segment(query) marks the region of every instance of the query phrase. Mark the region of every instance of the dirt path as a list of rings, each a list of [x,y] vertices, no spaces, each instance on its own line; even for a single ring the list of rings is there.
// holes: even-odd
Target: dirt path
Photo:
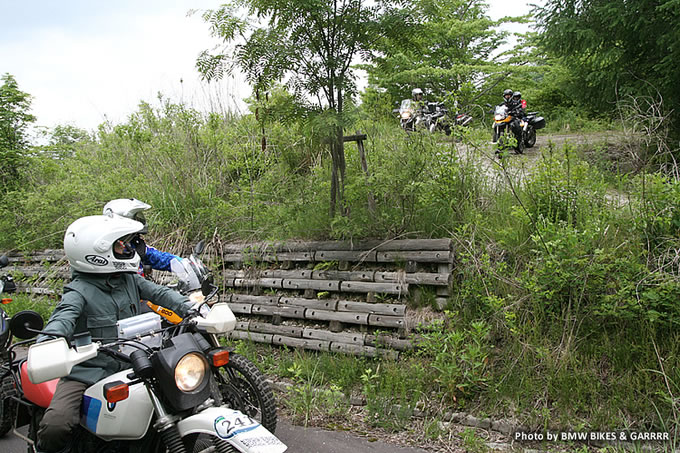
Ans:
[[[526,149],[523,155],[516,154],[511,150],[501,163],[495,152],[495,145],[490,142],[480,149],[472,149],[468,147],[459,148],[465,158],[474,159],[482,164],[482,168],[494,187],[498,187],[498,184],[505,185],[509,176],[515,181],[523,181],[537,164],[543,153],[551,146],[556,150],[561,149],[567,143],[574,145],[594,144],[621,140],[621,133],[614,131],[603,132],[556,134],[538,134],[536,143],[534,147]]]

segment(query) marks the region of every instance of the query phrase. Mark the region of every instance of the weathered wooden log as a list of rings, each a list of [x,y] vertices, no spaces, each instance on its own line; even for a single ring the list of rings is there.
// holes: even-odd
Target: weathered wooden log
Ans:
[[[416,273],[394,272],[385,272],[377,271],[374,276],[375,282],[401,282],[420,285],[444,286],[448,286],[452,280],[452,275],[450,272],[446,273]]]
[[[251,322],[250,325],[249,330],[255,332],[266,333],[291,337],[302,338],[303,336],[303,328],[295,326],[275,325],[267,323],[257,322]]]
[[[250,326],[251,322],[249,321],[237,321],[236,326],[236,330],[245,331],[246,331],[250,330]]]
[[[306,313],[307,309],[303,307],[295,306],[280,306],[273,309],[273,314],[288,318],[305,319],[306,317]]]
[[[349,344],[336,342],[332,342],[330,346],[330,352],[343,353],[354,355],[372,357],[377,357],[379,356],[389,358],[396,360],[399,356],[398,351],[383,350],[369,346],[354,344]]]
[[[284,305],[295,306],[299,306],[312,309],[316,309],[333,311],[337,309],[338,300],[323,299],[319,300],[315,299],[299,298],[294,298],[282,297],[279,302],[279,304]]]
[[[423,251],[452,250],[452,239],[407,239],[391,240],[382,240],[344,241],[296,241],[265,243],[237,243],[225,244],[221,246],[221,252],[225,254],[259,253],[286,252],[305,252],[321,250],[337,251],[346,250],[388,250]]]
[[[307,309],[305,313],[305,318],[308,319],[315,320],[338,321],[346,323],[359,324],[367,325],[369,314],[363,313],[340,312],[311,309]]]
[[[294,279],[312,279],[312,270],[305,269],[289,270],[268,269],[262,271],[261,274],[262,277],[271,278]]]
[[[220,273],[221,276],[226,279],[235,279],[252,278],[252,276],[247,275],[247,271],[243,270],[231,269],[223,269]]]
[[[395,349],[401,351],[408,351],[413,349],[414,345],[411,340],[401,339],[386,335],[366,335],[365,339],[365,343],[367,346],[387,348]]]
[[[337,302],[337,311],[359,312],[373,314],[378,314],[392,316],[404,316],[406,309],[406,305],[401,304],[366,303],[351,301],[341,300]]]
[[[232,339],[248,340],[257,342],[261,343],[272,344],[273,335],[246,331],[234,330],[229,333],[229,338]]]
[[[29,254],[24,254],[17,252],[11,252],[7,254],[10,263],[36,263],[45,262],[56,263],[61,261],[66,262],[65,254],[63,250],[47,250],[35,252]]]
[[[340,283],[340,292],[372,292],[385,294],[408,295],[408,284],[390,283],[357,282],[352,282],[344,281]]]
[[[374,271],[345,271],[323,270],[318,271],[316,270],[311,273],[311,278],[317,280],[329,280],[352,281],[359,281],[370,282],[374,281]]]
[[[435,303],[438,310],[440,311],[444,311],[448,304],[448,298],[444,297],[438,297],[436,298],[435,299]]]
[[[282,288],[282,279],[256,278],[258,279],[234,279],[233,286],[238,288],[247,287],[261,287],[278,288]]]
[[[324,330],[305,328],[303,331],[303,338],[323,340],[334,342],[363,345],[365,341],[365,334],[361,333],[343,332],[345,333],[335,333]]]
[[[286,337],[288,336],[275,335],[272,340],[273,344],[278,345],[283,345],[297,348],[301,348],[320,351],[329,351],[330,347],[330,343],[327,341],[310,339],[298,338]]]
[[[362,134],[358,133],[356,134],[347,136],[343,136],[343,142],[360,142],[366,140],[367,140],[367,134]]]
[[[231,309],[233,313],[238,314],[251,314],[252,312],[252,304],[229,303],[228,303],[229,308]]]
[[[340,281],[326,280],[297,279],[283,279],[282,287],[285,289],[311,289],[321,291],[338,291],[340,286]]]
[[[368,325],[373,326],[377,326],[397,328],[405,328],[405,320],[403,316],[390,316],[371,314],[368,318]]]
[[[258,296],[242,294],[232,294],[231,301],[233,303],[249,304],[268,305],[278,305],[281,296]]]
[[[314,252],[314,261],[338,261],[361,262],[376,262],[376,251],[335,251],[326,250]]]
[[[32,285],[28,285],[20,283],[16,283],[18,293],[25,293],[43,295],[59,295],[63,292],[61,290],[57,291],[49,288],[41,287],[37,287]]]
[[[67,279],[71,277],[69,266],[58,266],[54,265],[47,268],[40,266],[20,266],[8,267],[2,270],[8,272],[14,275],[19,274],[26,277],[53,278]]]
[[[309,262],[314,261],[314,252],[280,252],[274,253],[264,254],[258,257],[259,261],[270,262],[283,262],[287,261],[300,262]]]
[[[275,313],[275,306],[267,305],[253,305],[252,308],[252,314],[254,315],[269,316],[273,316]]]
[[[441,273],[451,273],[452,271],[452,264],[450,263],[446,263],[444,264],[439,264],[438,267],[438,271]],[[448,285],[444,287],[437,287],[436,292],[437,296],[448,296],[449,294],[449,285]]]
[[[453,254],[451,251],[381,251],[377,253],[377,262],[404,262],[411,261],[423,263],[448,263],[452,262]]]

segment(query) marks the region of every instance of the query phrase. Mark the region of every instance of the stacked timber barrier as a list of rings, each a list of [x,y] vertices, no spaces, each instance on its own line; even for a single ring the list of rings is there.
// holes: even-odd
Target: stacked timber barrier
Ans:
[[[371,356],[386,355],[395,357],[413,347],[413,332],[422,316],[414,305],[423,305],[417,300],[426,298],[430,317],[434,315],[429,305],[441,308],[446,304],[451,283],[454,255],[451,239],[414,239],[379,241],[336,241],[230,244],[216,243],[209,246],[204,261],[215,271],[216,283],[222,288],[221,301],[227,302],[237,318],[237,329],[230,334],[231,339],[243,339],[280,346]],[[20,291],[58,295],[69,276],[68,265],[61,250],[47,250],[27,255],[10,254],[11,270],[17,280]],[[154,279],[162,283],[172,277],[168,273],[154,272]]]
[[[232,244],[222,248],[222,286],[231,290],[228,301],[233,311],[242,319],[232,337],[277,345],[372,356],[388,354],[394,356],[413,347],[411,335],[415,326],[408,315],[407,302],[425,287],[433,287],[434,301],[439,308],[445,305],[451,283],[454,252],[450,239],[338,242],[336,241],[265,244]]]

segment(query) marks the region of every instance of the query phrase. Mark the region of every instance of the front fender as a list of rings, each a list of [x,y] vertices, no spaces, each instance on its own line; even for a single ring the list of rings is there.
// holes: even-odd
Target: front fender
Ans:
[[[224,440],[236,448],[239,452],[248,453],[281,453],[287,450],[287,446],[256,421],[239,411],[223,407],[214,407],[206,409],[199,413],[182,420],[177,423],[181,437],[191,434],[208,434]]]

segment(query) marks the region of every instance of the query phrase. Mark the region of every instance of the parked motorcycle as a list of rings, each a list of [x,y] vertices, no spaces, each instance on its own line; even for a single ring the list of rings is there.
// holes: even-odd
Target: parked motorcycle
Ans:
[[[0,293],[12,293],[16,291],[16,285],[11,275],[7,274],[3,274],[5,275],[0,275]],[[9,259],[5,254],[0,257],[0,269],[9,265]]]
[[[424,122],[423,114],[416,102],[410,99],[405,99],[401,101],[399,108],[393,111],[399,115],[400,125],[405,131],[412,132],[423,126]]]
[[[534,146],[536,142],[536,130],[545,127],[545,118],[538,116],[538,112],[532,112],[522,115],[516,110],[510,111],[507,105],[501,104],[495,107],[494,113],[493,136],[492,141],[496,144],[497,152],[503,151],[510,146],[514,148],[517,154],[522,154],[526,148],[530,148]]]
[[[15,434],[28,442],[30,452],[35,451],[36,433],[45,408],[49,405],[58,380],[71,372],[72,367],[103,353],[130,363],[130,368],[103,379],[88,388],[84,393],[81,422],[72,435],[72,451],[78,452],[227,452],[278,453],[286,451],[287,447],[255,419],[244,413],[219,401],[219,393],[215,389],[220,369],[228,365],[236,355],[227,349],[210,345],[205,335],[225,334],[235,328],[235,318],[227,304],[216,302],[204,316],[193,314],[170,328],[137,333],[129,337],[120,335],[125,330],[130,333],[136,323],[130,322],[120,328],[118,340],[91,338],[87,333],[68,338],[62,337],[31,345],[26,359],[17,358],[15,347],[32,343],[36,334],[56,335],[42,332],[43,322],[39,314],[30,310],[16,313],[0,333],[4,339],[0,355],[3,362],[0,368],[0,436],[6,433],[13,427],[29,426],[27,437],[15,430]],[[201,289],[207,300],[215,290],[207,280]],[[11,344],[12,335],[24,341]]]
[[[238,410],[257,420],[271,432],[275,432],[277,421],[277,411],[274,395],[265,377],[251,361],[241,355],[232,352],[230,360],[225,366],[214,369],[214,377],[220,392],[220,397],[228,406]],[[219,303],[219,295],[216,286],[212,285],[212,277],[207,268],[198,257],[204,252],[204,242],[200,241],[190,256],[181,260],[173,259],[170,264],[172,272],[179,279],[170,286],[189,298],[194,303],[207,302],[201,305],[204,316],[209,313],[209,304]],[[134,318],[147,316],[144,322],[148,325],[136,331],[151,331],[161,326],[170,327],[180,324],[182,318],[169,309],[147,302],[152,311],[162,317],[162,322],[158,316],[141,315],[129,319],[132,324],[140,324]],[[215,334],[191,330],[202,335],[211,346],[220,347],[219,340]],[[178,326],[174,329],[170,328],[166,329],[166,335],[171,337],[188,329]],[[202,291],[204,287],[210,288],[207,298]]]
[[[520,120],[520,126],[522,129],[522,137],[526,148],[530,148],[534,146],[536,142],[536,130],[541,129],[545,127],[545,119],[537,114],[540,112],[528,112],[525,117]]]

